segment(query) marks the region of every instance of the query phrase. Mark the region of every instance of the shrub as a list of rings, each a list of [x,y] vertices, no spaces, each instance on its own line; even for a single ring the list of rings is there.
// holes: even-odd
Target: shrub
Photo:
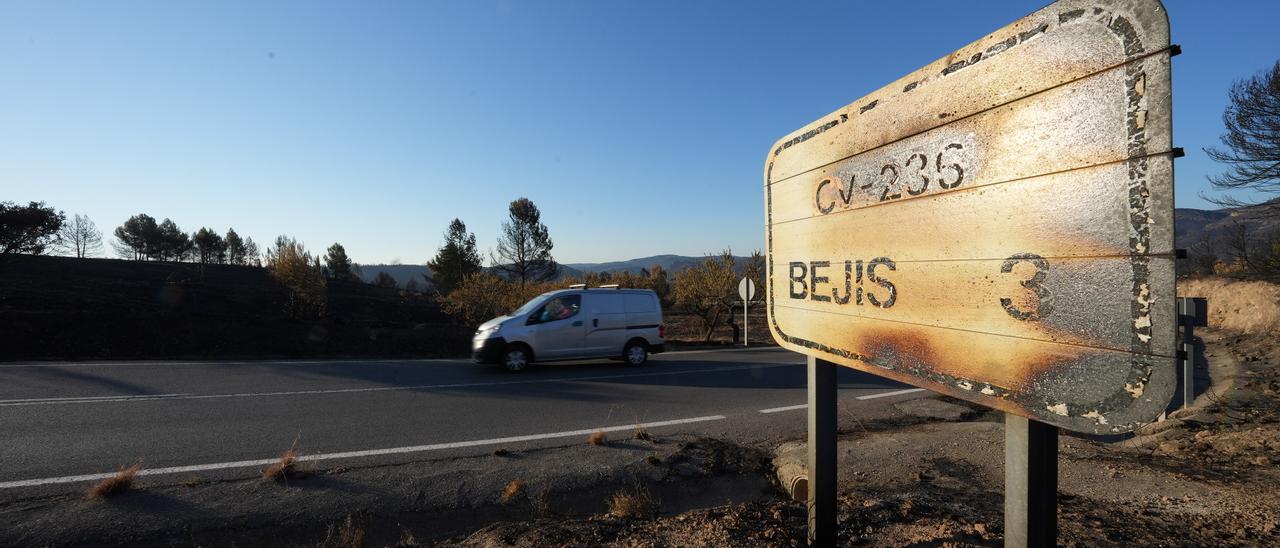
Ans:
[[[520,479],[517,479],[512,481],[505,487],[501,496],[501,501],[505,504],[511,503],[523,494],[526,488],[526,482]]]
[[[657,499],[650,492],[640,487],[630,491],[620,491],[614,494],[608,501],[609,514],[614,517],[636,519],[640,518],[651,517],[657,513],[660,505]]]
[[[324,314],[327,306],[327,295],[326,282],[318,260],[310,255],[302,244],[287,236],[280,236],[273,247],[267,253],[267,267],[272,277],[286,289],[287,293],[284,310],[287,315],[296,319],[312,319],[320,317]]]
[[[128,467],[123,468],[116,474],[92,486],[86,493],[86,498],[90,500],[101,500],[111,496],[119,494],[129,490],[132,486],[133,481],[142,468],[142,464],[138,462]]]
[[[606,445],[608,440],[606,433],[602,430],[597,430],[589,436],[587,441],[589,445],[600,446]]]
[[[274,481],[278,482],[287,480],[295,472],[298,454],[297,447],[298,441],[296,438],[293,443],[280,457],[276,462],[272,464],[261,473],[261,481]]]

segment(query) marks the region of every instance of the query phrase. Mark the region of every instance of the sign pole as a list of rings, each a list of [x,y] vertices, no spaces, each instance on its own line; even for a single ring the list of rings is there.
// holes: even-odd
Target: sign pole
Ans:
[[[748,338],[748,321],[747,317],[748,311],[748,305],[747,300],[744,299],[743,304],[743,339],[744,347],[749,347]]]
[[[1194,328],[1194,323],[1183,321],[1182,359],[1183,371],[1183,403],[1182,407],[1184,410],[1190,408],[1195,397],[1195,369],[1193,336]]]
[[[1207,299],[1195,297],[1178,297],[1178,322],[1182,328],[1182,346],[1179,355],[1182,362],[1183,390],[1183,399],[1182,408],[1186,409],[1190,407],[1195,397],[1195,360],[1194,327],[1199,326],[1207,326]]]
[[[836,468],[837,424],[837,364],[808,355],[808,459],[809,485],[807,506],[808,510],[808,539],[811,547],[829,547],[836,545],[836,516],[837,472]]]
[[[1005,418],[1005,544],[1006,548],[1051,547],[1056,546],[1057,530],[1057,449],[1058,427],[1006,413]]]

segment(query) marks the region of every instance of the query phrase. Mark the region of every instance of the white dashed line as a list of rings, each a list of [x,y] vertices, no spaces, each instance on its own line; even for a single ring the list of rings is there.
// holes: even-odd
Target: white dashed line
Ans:
[[[908,389],[858,396],[854,399],[861,400],[867,400],[908,394],[923,391],[926,389],[920,388]],[[767,414],[796,410],[807,409],[807,404],[796,405],[758,410],[757,412]]]
[[[907,389],[895,391],[859,396],[855,399],[861,400],[865,400],[902,395],[924,391],[926,390],[922,388],[913,388],[911,389]]]
[[[796,405],[781,407],[759,410],[760,413],[768,414],[787,411],[803,409],[807,408],[807,404],[799,404],[801,405]]]
[[[68,403],[145,399],[154,399],[169,398],[188,395],[189,394],[141,394],[139,395],[95,396],[39,398],[0,400],[0,405],[9,404],[25,404]]]

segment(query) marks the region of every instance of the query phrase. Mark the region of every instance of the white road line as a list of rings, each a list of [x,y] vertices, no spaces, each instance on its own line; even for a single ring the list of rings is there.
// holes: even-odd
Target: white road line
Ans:
[[[895,391],[859,396],[855,399],[862,400],[867,400],[885,397],[888,397],[924,391],[926,390],[922,388],[914,388],[910,389],[907,389]]]
[[[11,406],[83,404],[88,403],[112,403],[163,400],[167,401],[182,400],[214,399],[333,394],[462,388],[467,388],[561,382],[573,382],[691,374],[782,367],[794,367],[797,363],[761,363],[746,365],[688,370],[663,371],[578,377],[565,377],[508,381],[408,386],[390,386],[292,391],[209,394],[144,395],[116,399],[96,398],[13,400],[0,401],[0,407]]]
[[[926,390],[922,388],[908,389],[858,396],[854,399],[861,400],[867,400],[908,394]],[[808,408],[807,404],[796,405],[758,410],[758,412],[767,414],[804,409]]]
[[[803,409],[807,408],[807,404],[799,404],[801,405],[796,405],[781,407],[759,410],[760,413],[769,414],[774,413],[794,410]]]
[[[786,350],[779,347],[735,347],[731,348],[711,349],[668,351],[656,356],[698,354],[706,353],[727,352],[754,351],[774,351],[781,352]]]
[[[301,461],[313,461],[414,453],[489,445],[512,443],[588,435],[598,430],[608,432],[632,430],[636,428],[651,428],[723,420],[728,417],[721,415],[707,416],[598,428],[508,437],[413,446],[368,450],[303,455],[297,458]],[[264,466],[277,462],[277,458],[146,469],[141,470],[138,475],[145,476]],[[112,472],[93,474],[67,476],[0,482],[0,489],[7,489],[54,484],[101,480],[116,475]]]
[[[170,398],[190,395],[188,394],[173,393],[175,394],[148,394],[105,396],[58,397],[54,398],[38,398],[22,399],[0,400],[0,405],[9,404],[40,403],[72,403],[105,401],[147,399],[155,399]]]

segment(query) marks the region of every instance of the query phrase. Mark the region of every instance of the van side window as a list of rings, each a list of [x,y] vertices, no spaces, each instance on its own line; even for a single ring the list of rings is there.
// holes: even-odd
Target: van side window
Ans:
[[[567,295],[549,299],[540,310],[530,317],[535,321],[530,323],[543,323],[561,320],[573,317],[579,313],[581,306],[581,299],[580,295]]]
[[[631,313],[645,313],[658,311],[656,300],[653,295],[645,294],[625,294],[625,304],[626,312]]]

